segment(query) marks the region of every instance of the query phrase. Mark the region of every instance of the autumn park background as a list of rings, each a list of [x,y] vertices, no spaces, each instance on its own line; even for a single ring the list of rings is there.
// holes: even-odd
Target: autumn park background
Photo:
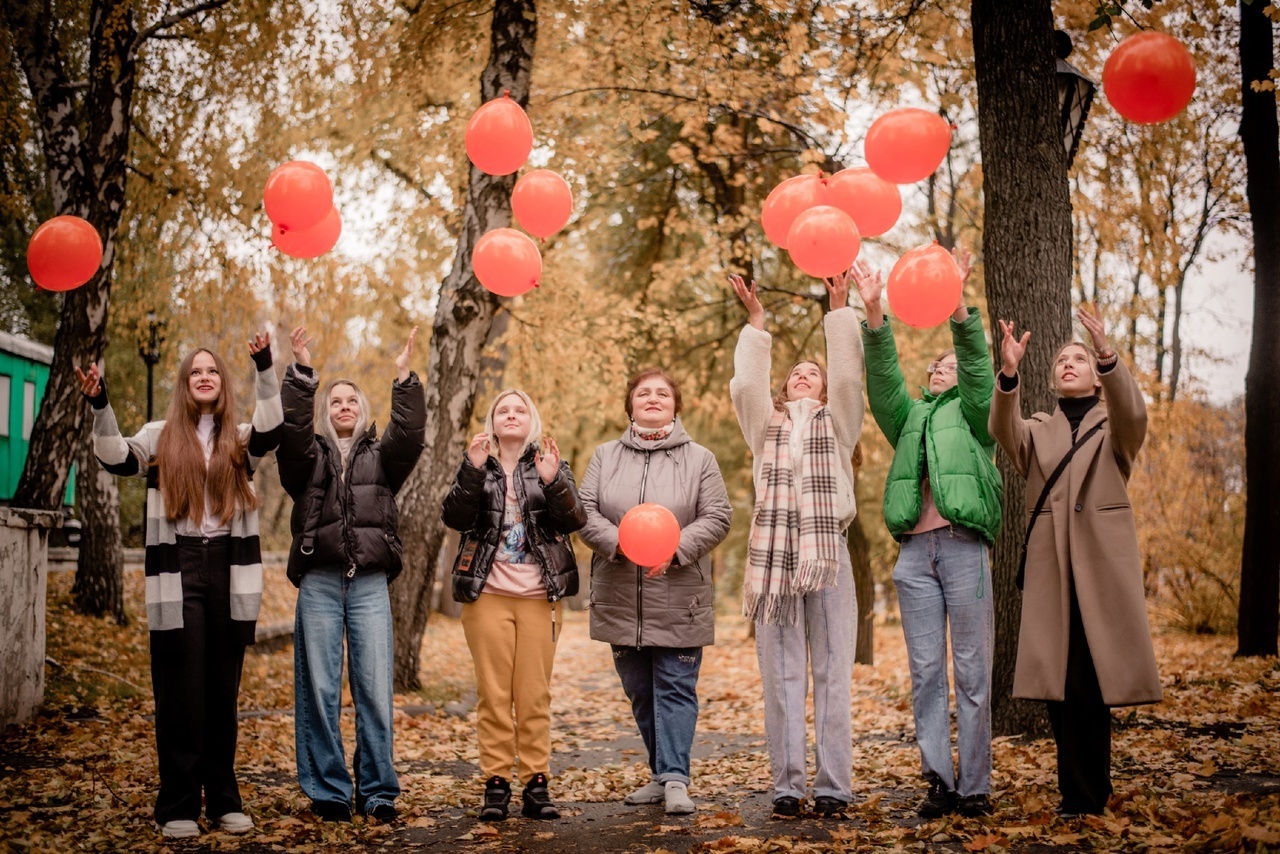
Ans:
[[[138,349],[154,349],[155,417],[162,417],[177,362],[194,346],[212,346],[233,364],[241,401],[251,399],[246,337],[271,328],[279,371],[288,360],[287,330],[305,323],[320,374],[358,378],[385,422],[394,357],[414,324],[431,334],[414,359],[428,393],[428,448],[400,499],[406,570],[393,586],[397,698],[397,745],[409,814],[401,828],[323,827],[305,820],[292,764],[292,696],[291,653],[264,651],[246,663],[241,744],[260,838],[206,837],[201,844],[277,851],[388,844],[555,848],[555,838],[509,828],[474,832],[465,811],[477,797],[472,720],[445,710],[466,698],[471,673],[455,620],[435,589],[452,558],[438,503],[493,391],[525,388],[580,479],[593,448],[622,431],[625,377],[641,365],[662,364],[682,381],[687,430],[716,453],[735,507],[733,532],[715,554],[722,644],[708,658],[700,729],[730,746],[694,762],[699,815],[626,845],[684,850],[820,850],[884,845],[936,849],[1280,850],[1280,667],[1277,663],[1280,500],[1280,152],[1274,84],[1274,6],[1254,2],[1045,0],[654,0],[378,0],[277,3],[242,0],[16,0],[0,12],[0,330],[52,346],[55,355],[12,508],[57,509],[73,471],[81,531],[77,571],[49,575],[45,707],[0,736],[0,840],[15,850],[107,850],[158,843],[149,821],[154,772],[141,572],[126,568],[125,549],[141,547],[143,484],[107,477],[91,457],[87,412],[71,368],[101,359],[124,433],[145,421],[149,369]],[[905,250],[930,242],[975,249],[969,304],[1034,330],[1023,396],[1048,410],[1051,348],[1072,335],[1072,306],[1096,301],[1149,399],[1151,427],[1131,484],[1166,701],[1117,716],[1117,798],[1108,817],[1070,824],[1053,817],[1053,762],[1039,706],[1009,699],[1020,602],[1014,584],[1023,487],[1002,457],[1008,522],[995,550],[997,814],[986,820],[919,822],[910,805],[918,790],[905,661],[889,575],[896,552],[878,512],[891,450],[868,417],[857,484],[860,513],[850,533],[861,613],[855,707],[855,809],[846,825],[803,829],[768,823],[749,797],[768,788],[752,644],[737,612],[752,497],[751,463],[727,397],[733,344],[746,317],[724,280],[734,271],[759,281],[780,363],[821,351],[825,290],[764,238],[759,215],[765,195],[785,177],[861,165],[863,135],[876,115],[906,104],[939,113],[956,128],[947,158],[930,179],[903,187],[903,217],[885,236],[864,240],[861,257],[886,271]],[[513,176],[493,177],[470,167],[462,139],[468,116],[505,90],[527,110],[536,136],[530,164],[563,174],[576,198],[571,224],[544,243],[541,287],[513,300],[488,294],[472,276],[470,252],[485,231],[510,225]],[[1071,66],[1096,83],[1118,40],[1144,27],[1175,35],[1196,57],[1196,94],[1181,115],[1153,126],[1126,122],[1098,90],[1070,161],[1055,78],[1055,28],[1072,38]],[[270,170],[291,158],[315,161],[332,177],[344,227],[336,249],[312,261],[274,251],[261,194]],[[557,667],[556,752],[606,742],[628,726],[608,660],[575,613]],[[34,287],[26,271],[26,244],[38,223],[63,212],[87,217],[105,240],[103,268],[86,285],[60,296]],[[637,772],[636,755],[620,755],[590,773],[568,766],[557,796],[587,812],[611,802]],[[288,549],[289,502],[270,463],[258,476],[265,551]],[[1197,306],[1211,308],[1226,278],[1249,283],[1252,326],[1188,319]],[[948,342],[946,329],[898,331],[909,380]],[[1221,340],[1246,338],[1247,376],[1233,395],[1220,389]],[[265,619],[291,622],[293,592],[279,567],[269,568]]]

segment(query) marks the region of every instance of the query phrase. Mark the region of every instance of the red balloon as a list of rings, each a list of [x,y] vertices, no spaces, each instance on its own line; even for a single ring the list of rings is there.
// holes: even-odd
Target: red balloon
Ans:
[[[901,195],[896,185],[880,177],[865,166],[841,170],[827,180],[827,193],[828,203],[846,212],[854,221],[861,237],[877,237],[889,230],[896,222],[902,210]]]
[[[498,296],[513,297],[525,293],[538,285],[542,269],[542,257],[536,245],[526,234],[511,228],[499,228],[486,233],[477,241],[472,253],[472,265],[474,274],[482,286]]]
[[[511,200],[513,214],[520,225],[533,235],[544,239],[557,232],[566,225],[573,211],[573,199],[570,187],[560,175],[550,170],[533,170],[519,178],[513,190]]]
[[[850,268],[860,249],[860,237],[854,221],[843,210],[827,205],[821,205],[803,212],[797,216],[788,234],[787,243],[792,260],[802,270],[812,276],[825,278],[837,275]]]
[[[315,164],[304,161],[290,161],[276,168],[269,177],[264,188],[264,205],[268,218],[283,231],[304,231],[320,223],[333,206],[333,188],[328,176]]]
[[[465,133],[465,147],[470,161],[481,171],[494,176],[508,175],[517,171],[526,161],[533,147],[533,130],[527,115],[517,102],[504,93],[503,97],[491,100],[480,107],[469,120]]]
[[[647,567],[658,566],[673,557],[679,545],[680,535],[680,525],[672,512],[659,504],[645,503],[632,508],[623,517],[618,527],[619,549],[626,557],[638,566]]]
[[[308,259],[319,257],[332,249],[340,236],[342,228],[341,220],[336,208],[331,206],[324,218],[307,230],[285,230],[278,224],[272,227],[272,243],[283,253],[295,258]]]
[[[885,180],[897,184],[915,183],[926,178],[936,170],[946,155],[950,145],[951,129],[947,121],[937,114],[919,108],[899,108],[891,111],[877,118],[869,128],[864,145],[865,158],[872,171]]]
[[[820,172],[816,175],[798,175],[783,181],[770,192],[762,206],[761,223],[768,239],[782,249],[788,248],[787,236],[796,217],[802,212],[818,205],[827,204],[825,182]]]
[[[39,287],[52,291],[67,291],[83,285],[93,277],[102,265],[103,245],[97,230],[87,221],[77,216],[62,215],[51,218],[38,227],[29,241],[27,252],[27,265],[32,278]]]
[[[1117,113],[1134,122],[1148,124],[1163,122],[1179,114],[1190,101],[1196,87],[1196,69],[1194,60],[1182,43],[1167,34],[1148,30],[1127,37],[1112,51],[1105,64],[1103,72],[1103,86],[1108,100]]]
[[[936,243],[911,249],[902,256],[891,270],[886,287],[887,296],[893,312],[905,323],[916,328],[930,328],[942,323],[958,308],[964,284],[959,269],[950,253]]]

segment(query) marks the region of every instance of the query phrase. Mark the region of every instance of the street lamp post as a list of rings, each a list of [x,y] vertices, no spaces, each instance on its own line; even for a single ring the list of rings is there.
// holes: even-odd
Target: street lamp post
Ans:
[[[165,325],[164,321],[157,320],[157,313],[153,310],[147,312],[148,335],[145,340],[140,341],[139,348],[139,354],[147,368],[147,391],[146,420],[150,423],[153,419],[153,370],[160,358],[160,348],[165,339],[161,331]]]
[[[1060,123],[1069,169],[1074,159],[1087,117],[1097,86],[1065,60],[1074,50],[1069,34],[1057,29],[1054,34],[1055,39],[1057,88],[1060,108]]]

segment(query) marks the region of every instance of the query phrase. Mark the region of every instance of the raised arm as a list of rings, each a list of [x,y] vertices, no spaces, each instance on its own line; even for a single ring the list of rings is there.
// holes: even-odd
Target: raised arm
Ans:
[[[443,502],[441,518],[445,525],[455,530],[462,531],[470,530],[474,524],[478,513],[483,509],[487,459],[488,434],[480,433],[473,437],[452,485]]]
[[[881,301],[882,283],[881,274],[859,260],[852,269],[852,274],[866,310],[866,319],[862,324],[862,344],[865,350],[867,392],[873,417],[891,445],[896,446],[907,420],[912,404],[901,368],[892,329],[883,313]]]
[[[543,447],[539,448],[535,457],[535,466],[542,484],[548,508],[550,525],[559,533],[568,534],[581,529],[587,522],[586,512],[569,466],[561,460],[560,453],[554,438],[544,435]]]
[[[994,441],[988,430],[995,380],[980,313],[977,309],[966,309],[964,318],[958,321],[954,314],[949,322],[959,371],[958,381],[959,397],[962,412],[976,440],[990,451]]]
[[[282,427],[284,419],[279,380],[272,366],[272,357],[269,332],[258,333],[248,344],[248,349],[256,369],[255,389],[256,403],[247,439],[248,464],[250,471],[256,470],[261,459],[268,453],[276,449],[280,443],[283,431]]]
[[[770,385],[771,365],[771,337],[764,329],[764,312],[757,296],[755,281],[748,287],[740,276],[729,276],[732,289],[748,311],[748,322],[740,333],[734,356],[734,375],[730,382],[730,394],[741,429],[749,448],[755,453],[760,452],[773,410],[773,405]]]
[[[89,401],[93,415],[92,431],[95,455],[106,471],[117,476],[145,476],[158,439],[160,422],[147,425],[134,437],[127,439],[121,435],[115,415],[108,401],[105,385],[95,364],[90,366],[87,372],[75,368],[82,392]]]
[[[1106,335],[1103,319],[1096,307],[1081,306],[1076,316],[1090,334],[1098,360],[1098,372],[1105,394],[1112,448],[1118,463],[1126,476],[1131,472],[1133,462],[1145,439],[1147,424],[1147,412],[1145,400],[1137,383],[1110,345]]]
[[[380,457],[383,470],[393,494],[398,492],[414,469],[425,446],[425,429],[426,411],[424,389],[416,374],[409,369],[414,341],[418,327],[411,330],[407,343],[395,360],[397,379],[393,383],[390,425],[381,440]]]
[[[993,399],[988,425],[989,433],[1011,459],[1019,473],[1025,477],[1029,469],[1032,451],[1030,426],[1021,416],[1018,368],[1032,333],[1026,330],[1020,338],[1015,338],[1015,328],[1013,324],[1002,320],[998,322],[1002,332],[1001,352],[1003,365]]]
[[[833,297],[833,307],[824,318],[824,327],[827,346],[827,359],[828,373],[827,406],[832,415],[838,441],[851,450],[860,438],[865,414],[863,391],[864,353],[857,315],[853,308],[843,304],[836,308]]]

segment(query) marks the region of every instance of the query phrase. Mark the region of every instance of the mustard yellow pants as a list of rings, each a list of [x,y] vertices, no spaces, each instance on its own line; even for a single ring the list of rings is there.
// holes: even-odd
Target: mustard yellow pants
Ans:
[[[516,778],[525,783],[538,773],[549,774],[550,748],[550,683],[556,644],[552,629],[560,626],[560,603],[482,593],[476,602],[464,604],[461,619],[474,666],[477,686],[477,722],[481,772],[486,779],[497,776],[510,780],[512,767],[518,763]]]

